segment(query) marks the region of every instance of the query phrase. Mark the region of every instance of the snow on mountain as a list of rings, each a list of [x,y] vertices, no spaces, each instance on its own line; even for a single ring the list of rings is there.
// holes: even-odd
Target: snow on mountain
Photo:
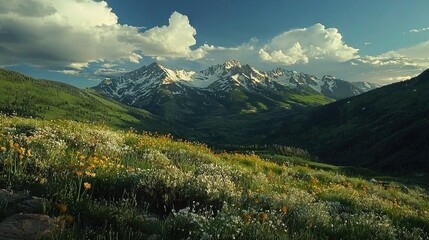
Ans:
[[[157,63],[153,63],[114,79],[103,81],[96,89],[100,90],[109,96],[131,105],[138,101],[148,101],[162,87],[174,94],[186,94],[190,88],[197,92],[207,92],[226,93],[236,88],[243,88],[252,92],[260,92],[267,88],[276,91],[279,84],[291,89],[303,87],[309,87],[327,96],[335,99],[339,99],[356,95],[365,92],[373,86],[368,83],[364,83],[358,86],[331,76],[325,76],[320,79],[316,76],[278,68],[267,72],[260,71],[246,64],[244,65],[235,60],[220,64],[214,65],[202,71],[197,72],[184,70],[175,70],[167,68]]]
[[[169,85],[185,81],[191,81],[196,72],[183,70],[172,70],[160,65],[157,63],[153,63],[139,69],[129,72],[117,78],[105,80],[98,85],[96,89],[100,90],[109,96],[119,101],[132,105],[137,101],[144,98],[149,98],[163,85]]]
[[[277,68],[273,70],[266,73],[268,77],[272,78],[276,82],[285,86],[292,87],[296,87],[300,85],[307,85],[313,88],[318,91],[320,91],[319,85],[317,81],[318,79],[316,76],[303,73],[299,73],[295,71],[291,71],[280,68]]]
[[[323,76],[321,80],[321,87],[320,92],[324,95],[338,100],[358,95],[364,92],[350,83],[350,82],[345,81],[332,76]]]
[[[228,91],[234,88],[234,86],[238,87],[240,86],[250,90],[254,88],[259,84],[263,86],[267,86],[270,85],[269,81],[266,74],[248,65],[241,65],[237,60],[233,60],[222,64],[211,66],[205,70],[201,71],[193,76],[192,80],[188,81],[187,83],[189,86],[203,89],[211,91],[219,90],[222,91]]]
[[[373,83],[362,81],[360,82],[351,82],[351,84],[363,91],[366,92],[380,87],[382,86],[374,83]]]

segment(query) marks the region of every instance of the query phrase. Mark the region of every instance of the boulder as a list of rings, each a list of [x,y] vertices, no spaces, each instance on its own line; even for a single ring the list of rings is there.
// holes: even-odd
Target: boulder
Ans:
[[[0,208],[2,211],[1,215],[5,216],[9,216],[18,213],[43,213],[44,209],[48,202],[46,199],[37,197],[31,196],[26,192],[10,192],[4,189],[0,189]]]
[[[0,223],[0,240],[6,239],[11,240],[20,239],[31,240],[50,235],[56,231],[60,230],[60,226],[57,220],[55,220],[50,217],[46,215],[36,214],[16,214],[7,218]]]

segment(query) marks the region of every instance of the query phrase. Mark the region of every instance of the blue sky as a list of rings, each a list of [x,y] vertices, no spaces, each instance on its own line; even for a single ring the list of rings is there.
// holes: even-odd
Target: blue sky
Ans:
[[[263,70],[279,67],[319,75],[329,74],[351,81],[370,81],[385,84],[409,78],[429,67],[429,16],[426,12],[429,7],[429,1],[419,0],[387,0],[371,1],[367,0],[353,1],[332,0],[316,1],[276,0],[218,1],[188,0],[173,1],[169,0],[109,0],[105,1],[83,0],[10,0],[0,5],[0,66],[19,71],[32,76],[66,82],[80,87],[93,86],[101,79],[114,76],[156,61],[169,67],[201,70],[211,65],[234,59],[247,63]]]

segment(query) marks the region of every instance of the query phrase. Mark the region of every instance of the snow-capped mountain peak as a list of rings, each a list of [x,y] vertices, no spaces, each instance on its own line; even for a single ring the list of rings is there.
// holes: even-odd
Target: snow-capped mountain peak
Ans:
[[[331,81],[340,80],[335,77],[331,75],[326,75],[322,77],[322,81]]]
[[[225,69],[230,69],[236,67],[240,67],[242,66],[240,62],[236,60],[232,60],[225,62],[223,65]]]
[[[343,80],[338,79],[332,76],[324,76],[320,79],[313,75],[279,68],[266,72],[257,69],[247,64],[243,65],[235,59],[221,64],[213,65],[202,71],[196,72],[182,69],[178,70],[165,67],[156,62],[125,74],[117,78],[106,80],[96,87],[107,95],[125,103],[132,105],[137,102],[146,101],[157,95],[161,88],[166,89],[174,95],[186,94],[190,91],[198,92],[202,94],[205,92],[216,93],[221,96],[234,89],[241,88],[251,92],[259,93],[263,92],[267,89],[272,89],[269,91],[277,91],[281,88],[297,89],[297,91],[311,91],[312,89],[324,95],[332,98],[339,99],[360,94],[369,88],[369,84],[364,84],[361,88]]]

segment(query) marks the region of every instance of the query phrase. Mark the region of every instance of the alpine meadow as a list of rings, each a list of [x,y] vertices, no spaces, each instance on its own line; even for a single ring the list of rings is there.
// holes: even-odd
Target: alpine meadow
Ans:
[[[0,240],[71,240],[76,239],[123,240],[201,239],[346,240],[391,239],[420,240],[429,239],[429,33],[427,11],[429,3],[416,0],[383,2],[364,0],[356,2],[271,0],[230,1],[68,0],[0,0]]]

